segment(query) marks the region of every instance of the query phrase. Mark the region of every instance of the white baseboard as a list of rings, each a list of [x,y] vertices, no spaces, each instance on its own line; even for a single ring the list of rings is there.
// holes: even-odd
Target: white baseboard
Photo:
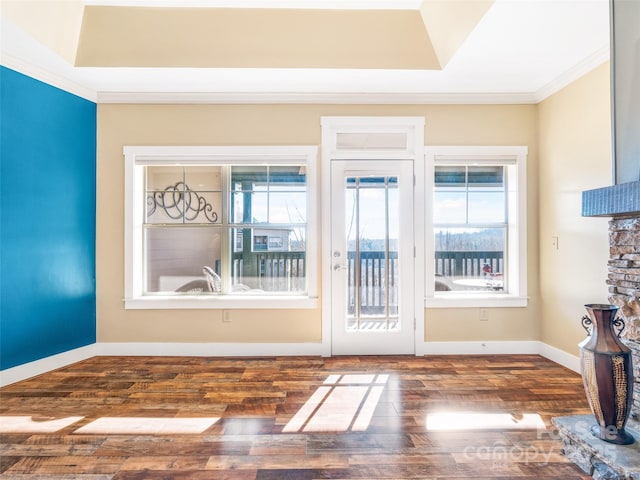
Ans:
[[[540,354],[540,342],[536,341],[471,341],[469,342],[425,342],[423,348],[423,354],[428,355],[468,355],[491,354]]]
[[[97,355],[96,350],[96,343],[78,348],[21,365],[0,371],[0,387],[1,387],[39,375],[56,369],[61,368]]]
[[[329,346],[321,343],[121,343],[101,342],[90,345],[15,367],[0,371],[0,388],[95,356],[190,356],[225,357],[233,356],[242,357],[271,356],[330,356]],[[521,354],[538,354],[576,372],[580,371],[579,358],[556,348],[538,341],[488,341],[486,342],[426,342],[419,346],[417,355]]]
[[[538,354],[575,372],[580,373],[580,362],[579,357],[570,354],[562,350],[539,341],[489,341],[485,342],[425,342],[421,353],[427,355],[466,355],[489,354]]]
[[[214,357],[231,356],[244,357],[267,356],[327,356],[326,348],[320,343],[118,343],[102,342],[97,344],[97,355],[114,356],[120,355],[137,356],[203,356]]]
[[[557,348],[541,342],[540,343],[540,355],[573,371],[580,373],[581,371],[580,362],[580,358]]]

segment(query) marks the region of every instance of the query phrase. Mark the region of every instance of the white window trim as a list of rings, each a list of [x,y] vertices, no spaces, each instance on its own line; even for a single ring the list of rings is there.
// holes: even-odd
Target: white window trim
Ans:
[[[278,308],[312,309],[318,307],[318,198],[317,186],[318,180],[317,166],[318,146],[125,146],[123,150],[125,165],[125,212],[124,299],[125,309],[255,309]],[[177,162],[193,165],[216,163],[235,164],[276,163],[307,164],[307,246],[306,255],[307,275],[307,294],[303,295],[174,295],[142,295],[143,266],[142,257],[142,223],[143,199],[141,178],[136,178],[136,165],[171,165]]]
[[[427,146],[425,150],[425,232],[426,263],[425,268],[425,307],[432,308],[508,307],[526,307],[528,302],[527,291],[527,218],[526,161],[528,150],[527,146]],[[434,165],[449,162],[473,160],[476,164],[495,162],[497,159],[515,164],[517,179],[509,182],[507,195],[516,195],[515,199],[509,201],[516,204],[515,209],[509,209],[508,230],[508,264],[509,293],[491,292],[475,292],[471,294],[463,292],[435,292],[433,279],[435,275],[433,258],[435,253],[433,213]]]

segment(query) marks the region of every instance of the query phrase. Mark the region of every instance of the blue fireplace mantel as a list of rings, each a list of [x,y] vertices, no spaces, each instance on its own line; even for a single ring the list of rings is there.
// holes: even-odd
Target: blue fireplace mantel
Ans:
[[[588,217],[595,216],[601,217],[606,216],[610,217],[617,216],[640,215],[640,181],[624,183],[582,192],[582,216]]]

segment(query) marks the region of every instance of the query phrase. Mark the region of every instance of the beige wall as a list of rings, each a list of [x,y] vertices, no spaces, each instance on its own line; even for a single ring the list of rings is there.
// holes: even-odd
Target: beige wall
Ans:
[[[537,137],[537,106],[525,106],[430,106],[426,108],[425,144],[430,145],[501,145],[525,145],[529,147],[527,162],[527,221],[528,289],[529,300],[527,308],[488,308],[488,321],[480,321],[480,309],[476,308],[434,308],[425,310],[425,342],[506,341],[538,340],[540,335],[539,314],[539,289],[537,220],[538,216],[537,168],[538,158]]]
[[[529,147],[528,166],[528,202],[529,308],[489,309],[489,321],[479,322],[478,309],[430,309],[426,311],[426,341],[460,341],[535,340],[539,338],[538,244],[537,141],[537,107],[533,105],[479,106],[444,106],[248,105],[122,105],[99,104],[98,109],[97,234],[97,341],[102,342],[317,342],[321,340],[321,311],[272,310],[268,311],[240,310],[233,312],[233,323],[222,323],[222,310],[124,310],[123,302],[124,172],[122,150],[123,145],[236,145],[321,144],[320,116],[358,115],[425,116],[425,138],[428,145],[525,145]]]
[[[544,343],[578,356],[578,344],[586,335],[579,322],[586,312],[582,306],[587,303],[606,303],[608,289],[606,284],[608,252],[607,218],[581,218],[581,191],[611,185],[611,157],[609,67],[606,63],[539,104],[539,180],[541,311],[541,339]],[[558,237],[558,249],[553,244],[553,237]]]
[[[81,37],[78,43],[77,65],[89,67],[180,67],[203,68],[334,68],[357,69],[441,69],[419,10],[403,10],[250,8],[147,8],[100,5],[90,5],[85,8]],[[441,14],[436,17],[443,25],[459,28],[457,18],[447,19]],[[467,34],[473,26],[466,24]]]

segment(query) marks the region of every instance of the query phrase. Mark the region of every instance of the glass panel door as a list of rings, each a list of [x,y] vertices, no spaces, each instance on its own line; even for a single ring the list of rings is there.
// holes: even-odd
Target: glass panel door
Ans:
[[[398,176],[363,177],[353,176],[346,178],[345,191],[345,205],[348,270],[348,297],[347,330],[351,331],[376,329],[381,330],[393,330],[399,328],[397,288],[399,283],[398,272]]]
[[[411,161],[380,162],[376,161],[333,161],[332,166],[332,249],[333,257],[332,282],[332,354],[369,354],[414,353],[414,327],[412,278],[413,274],[413,174]]]

